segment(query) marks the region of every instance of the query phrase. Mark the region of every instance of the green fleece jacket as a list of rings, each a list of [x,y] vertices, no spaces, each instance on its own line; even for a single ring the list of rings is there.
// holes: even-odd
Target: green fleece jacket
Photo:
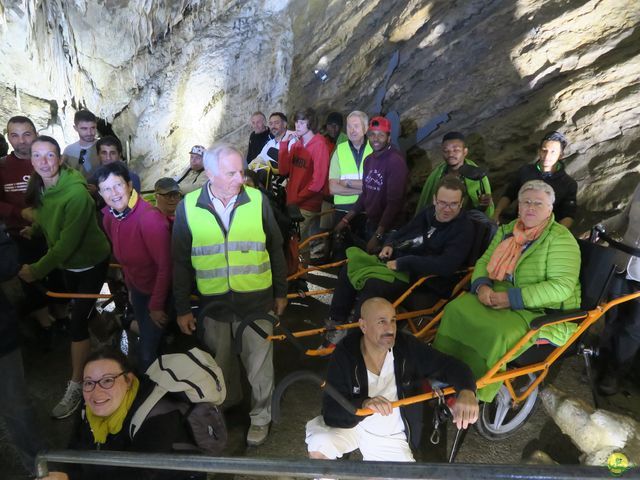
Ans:
[[[35,278],[40,279],[55,269],[78,269],[91,267],[106,259],[110,252],[110,245],[103,232],[98,226],[95,204],[86,187],[86,182],[82,174],[72,169],[62,168],[57,184],[44,191],[41,204],[36,210],[33,235],[44,234],[49,250],[40,260],[30,266]]]
[[[428,177],[423,187],[416,210],[416,214],[428,205],[432,203],[436,190],[438,184],[445,174],[445,171],[448,165],[446,162],[442,162],[434,169]],[[488,178],[485,176],[479,181],[464,178],[465,185],[467,189],[467,198],[468,196],[467,208],[479,209],[479,197],[482,192],[482,187],[484,187],[484,193],[491,195],[491,187]],[[494,210],[494,205],[493,201],[484,211],[488,217],[492,217]],[[477,163],[465,158],[464,163],[471,166],[477,167]]]
[[[579,278],[581,259],[579,247],[575,239],[568,229],[558,223],[553,219],[539,237],[523,252],[516,265],[513,277],[513,287],[507,290],[512,310],[524,309],[533,310],[547,308],[567,310],[580,307],[581,297]],[[487,265],[498,244],[512,232],[517,219],[510,223],[500,227],[487,250],[476,263],[472,279],[472,292],[476,292],[478,287],[483,284],[493,285],[487,274]]]

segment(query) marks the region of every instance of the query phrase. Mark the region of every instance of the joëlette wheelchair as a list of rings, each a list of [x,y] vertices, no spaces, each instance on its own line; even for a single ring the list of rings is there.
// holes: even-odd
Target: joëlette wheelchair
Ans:
[[[581,309],[567,311],[549,311],[531,322],[529,330],[488,372],[476,381],[477,389],[498,382],[503,383],[492,403],[481,403],[479,419],[475,426],[480,435],[491,440],[500,440],[513,435],[533,413],[536,405],[539,387],[556,361],[564,355],[575,352],[584,356],[589,377],[591,381],[589,355],[594,349],[579,343],[588,329],[612,308],[620,304],[640,298],[640,291],[635,293],[608,300],[606,299],[615,268],[614,261],[614,247],[640,257],[640,250],[623,245],[605,236],[609,243],[609,248],[588,241],[579,240],[582,263],[580,278],[582,293]],[[289,375],[282,380],[274,393],[272,410],[275,421],[281,414],[281,402],[283,394],[289,386],[300,381],[310,382],[320,387],[352,414],[364,416],[374,413],[367,409],[357,409],[315,373],[306,371],[298,371]],[[521,354],[517,355],[539,332],[542,327],[571,321],[577,324],[576,330],[564,345],[556,346],[546,343],[536,343]],[[440,395],[450,395],[455,393],[452,387],[443,386],[441,390],[437,388],[425,391],[425,393],[393,402],[395,408],[436,398]],[[422,330],[435,331],[435,323]],[[460,445],[456,437],[453,450]],[[455,451],[451,451],[450,462],[455,456]]]
[[[464,289],[468,287],[473,270],[472,266],[485,251],[491,239],[491,227],[487,222],[474,221],[474,236],[471,250],[465,263],[468,267],[455,274],[456,283],[449,298],[441,298],[434,303],[426,301],[427,295],[419,290],[424,284],[436,280],[438,276],[432,275],[423,277],[414,282],[392,305],[402,311],[398,313],[397,320],[406,320],[408,329],[419,338],[429,339],[435,332],[435,326],[441,317],[444,306],[450,301],[463,293]],[[269,341],[279,341],[286,340],[291,341],[300,352],[307,356],[318,357],[324,357],[332,353],[333,347],[328,348],[308,349],[300,340],[327,333],[328,328],[319,328],[293,332],[289,331],[284,325],[276,321],[275,326],[279,331],[269,336],[262,330],[251,325],[251,319],[247,318],[240,324],[236,338],[236,349],[241,349],[241,334],[246,328],[250,327]],[[346,260],[321,266],[314,266],[299,270],[301,275],[313,270],[321,270],[343,265]],[[333,327],[337,330],[347,330],[359,327],[357,321]],[[332,293],[333,289],[325,289],[307,292],[307,295],[316,295]],[[289,294],[289,298],[295,298],[297,294]]]

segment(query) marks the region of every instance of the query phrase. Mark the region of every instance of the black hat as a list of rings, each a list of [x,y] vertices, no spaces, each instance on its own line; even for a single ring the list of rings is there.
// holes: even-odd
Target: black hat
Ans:
[[[444,135],[442,139],[442,143],[452,140],[459,140],[463,142],[465,141],[465,137],[461,132],[453,131],[455,132],[450,132]]]
[[[337,112],[330,112],[327,117],[326,124],[335,124],[339,126],[339,127],[343,127],[343,117],[341,113]]]
[[[154,187],[155,193],[162,194],[166,194],[172,192],[180,192],[180,188],[177,182],[173,178],[167,177],[163,177],[165,178],[161,178],[156,182]]]

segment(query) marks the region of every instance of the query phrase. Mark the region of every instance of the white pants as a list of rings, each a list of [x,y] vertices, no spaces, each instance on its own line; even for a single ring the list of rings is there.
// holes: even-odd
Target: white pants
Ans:
[[[415,462],[414,458],[404,433],[387,436],[380,436],[369,432],[359,424],[350,429],[327,427],[321,415],[311,420],[306,424],[306,441],[309,452],[319,452],[331,459],[341,458],[343,454],[359,449],[365,461],[384,461]]]

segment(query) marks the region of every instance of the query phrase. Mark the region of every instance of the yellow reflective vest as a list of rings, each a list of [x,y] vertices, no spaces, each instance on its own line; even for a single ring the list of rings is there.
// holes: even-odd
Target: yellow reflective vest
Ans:
[[[372,153],[372,149],[367,139],[364,138],[365,146],[359,169],[356,165],[354,156],[348,141],[337,144],[336,151],[340,169],[340,180],[361,180],[363,176],[363,169],[366,157]],[[359,195],[334,195],[334,205],[349,205],[355,203],[358,199]]]
[[[211,212],[196,205],[201,190],[197,190],[186,195],[184,200],[186,218],[192,237],[191,261],[195,270],[197,289],[202,295],[217,295],[226,293],[231,290],[237,292],[251,292],[260,291],[271,287],[272,279],[269,254],[266,249],[266,237],[262,221],[262,194],[254,188],[244,187],[250,201],[235,207],[226,236]]]

